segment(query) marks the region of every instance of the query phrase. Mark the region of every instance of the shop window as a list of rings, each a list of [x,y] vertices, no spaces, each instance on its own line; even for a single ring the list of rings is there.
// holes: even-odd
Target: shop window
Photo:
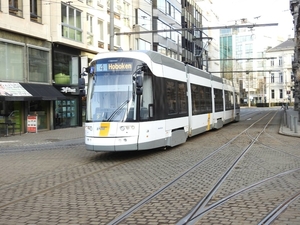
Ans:
[[[38,119],[37,121],[38,125],[38,130],[48,129],[48,116],[49,106],[47,101],[30,101],[30,110],[29,114],[32,115],[36,115]]]
[[[55,127],[58,128],[63,127],[78,126],[78,109],[77,111],[78,105],[78,100],[76,99],[70,99],[68,100],[60,100],[56,101],[55,106]]]
[[[22,107],[22,103],[20,102],[6,101],[0,101],[0,136],[8,135],[17,133],[18,132],[22,133]],[[6,123],[12,124],[11,125],[7,127],[9,129],[7,131],[6,127]]]
[[[32,48],[28,48],[29,62],[29,81],[32,82],[41,82],[48,83],[49,71],[49,51],[45,51],[37,49]]]
[[[78,79],[79,75],[78,72],[79,64],[79,60],[77,56],[73,56],[57,52],[55,52],[54,55],[54,78],[55,84],[60,85],[72,85],[70,84],[77,85],[78,83]]]
[[[0,74],[0,80],[7,81],[24,81],[24,63],[25,65],[24,55],[25,49],[23,45],[18,45],[0,41],[0,69],[1,67]]]

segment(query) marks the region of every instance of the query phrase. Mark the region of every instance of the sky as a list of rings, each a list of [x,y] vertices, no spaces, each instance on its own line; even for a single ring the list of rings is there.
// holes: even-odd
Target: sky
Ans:
[[[260,32],[264,32],[268,35],[279,35],[286,39],[290,37],[294,37],[293,22],[293,18],[291,13],[289,4],[291,0],[211,0],[212,4],[211,5],[214,10],[220,19],[219,26],[228,25],[233,25],[235,21],[239,21],[243,18],[246,18],[250,23],[263,24],[278,23],[278,26],[274,26],[258,27],[254,29],[260,30]]]

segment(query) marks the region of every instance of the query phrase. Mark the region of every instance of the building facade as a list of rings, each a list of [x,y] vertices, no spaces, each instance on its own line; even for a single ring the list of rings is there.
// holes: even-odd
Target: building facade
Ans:
[[[74,126],[82,126],[85,115],[85,104],[84,85],[81,78],[82,67],[87,66],[89,62],[97,53],[109,50],[109,41],[110,13],[109,2],[102,0],[95,1],[91,0],[87,1],[67,2],[56,1],[46,2],[39,0],[26,1],[22,0],[9,1],[5,0],[0,0],[0,63],[3,68],[0,73],[0,135],[2,135],[7,124],[14,124],[14,128],[22,133],[27,131],[28,119],[29,115],[37,116],[37,130],[55,129]],[[117,1],[114,8],[115,32],[130,31],[132,6],[130,1]],[[121,46],[128,49],[128,38],[115,38],[115,50]]]
[[[99,53],[111,50],[137,50],[150,49],[193,65],[199,68],[203,67],[203,62],[195,57],[195,53],[201,51],[202,42],[195,42],[195,37],[201,37],[201,33],[196,28],[201,26],[201,13],[200,9],[193,0],[144,0],[138,1],[124,0],[110,1],[102,0],[54,1],[48,2],[37,0],[28,1],[20,0],[0,0],[0,63],[3,68],[0,72],[0,123],[4,125],[12,121],[21,132],[27,132],[28,115],[38,116],[38,130],[56,129],[74,126],[82,126],[85,116],[85,99],[82,68],[87,66],[94,56]],[[163,29],[167,32],[156,32]],[[141,31],[150,31],[142,34]]]
[[[295,34],[294,35],[294,59],[292,64],[292,68],[294,76],[294,88],[293,86],[294,94],[294,110],[299,111],[299,119],[300,117],[300,67],[300,30],[299,32],[300,24],[300,15],[299,17],[300,1],[298,0],[290,0],[290,7],[291,13],[293,17],[294,29]]]
[[[266,101],[272,105],[274,104],[279,105],[277,104],[285,103],[294,104],[294,92],[293,87],[295,78],[292,69],[292,63],[294,59],[294,39],[290,38],[281,44],[267,50],[266,52],[266,56],[272,58],[272,59],[267,62],[267,68],[270,72],[265,73],[266,81],[265,85],[266,95]]]

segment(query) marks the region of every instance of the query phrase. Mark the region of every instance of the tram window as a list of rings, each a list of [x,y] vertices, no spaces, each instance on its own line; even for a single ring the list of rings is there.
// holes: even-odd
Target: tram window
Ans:
[[[191,85],[192,95],[192,109],[193,115],[208,113],[212,111],[212,103],[211,92],[211,88],[193,84]]]
[[[211,88],[207,87],[204,87],[204,91],[205,95],[204,97],[205,101],[205,113],[212,112],[212,99]]]
[[[232,109],[232,100],[231,102],[232,97],[232,93],[228,91],[225,91],[225,109],[228,110]]]
[[[223,111],[223,103],[222,90],[218,89],[214,89],[215,101],[215,110],[216,112]]]
[[[149,115],[150,109],[149,110],[149,105],[153,105],[153,94],[152,79],[152,75],[149,71],[145,71],[147,72],[144,72],[143,85],[143,92],[141,104],[140,119],[143,120],[147,120],[150,118],[148,117],[153,117],[153,110],[152,112],[152,116]]]
[[[198,86],[193,84],[192,83],[191,88],[192,94],[191,92],[192,100],[192,111],[193,115],[200,114],[201,110],[200,92],[200,86]]]
[[[184,83],[178,82],[178,100],[179,104],[178,105],[179,109],[179,113],[187,113],[187,97],[186,93],[187,93],[186,83]]]
[[[167,89],[166,93],[167,97],[168,110],[168,114],[173,114],[177,113],[177,109],[176,94],[176,90],[175,81],[168,80],[170,81],[166,81],[166,85]]]

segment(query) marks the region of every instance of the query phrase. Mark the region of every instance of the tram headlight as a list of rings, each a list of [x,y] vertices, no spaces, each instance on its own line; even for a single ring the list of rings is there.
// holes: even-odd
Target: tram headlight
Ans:
[[[120,130],[123,131],[128,130],[132,129],[130,130],[135,130],[135,126],[133,125],[131,126],[120,126]]]

